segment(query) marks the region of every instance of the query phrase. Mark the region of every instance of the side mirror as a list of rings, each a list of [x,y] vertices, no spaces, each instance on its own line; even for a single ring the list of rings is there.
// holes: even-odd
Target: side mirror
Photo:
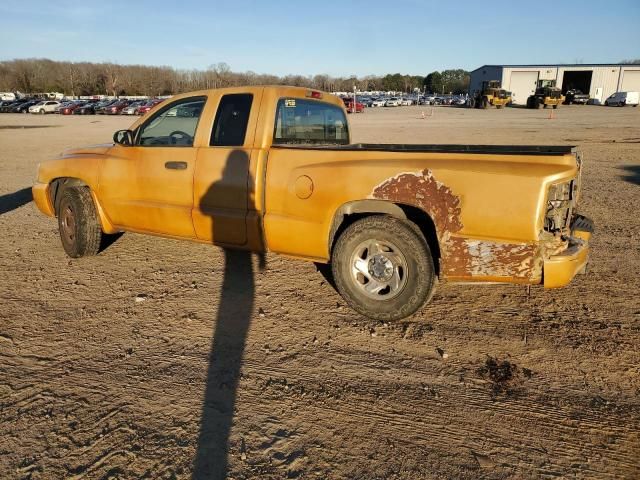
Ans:
[[[129,146],[133,145],[133,132],[130,130],[119,130],[114,133],[113,137],[114,143],[125,146]]]

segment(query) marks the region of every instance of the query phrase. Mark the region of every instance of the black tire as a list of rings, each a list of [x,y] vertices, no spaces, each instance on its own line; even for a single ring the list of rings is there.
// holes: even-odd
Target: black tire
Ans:
[[[557,103],[556,105],[555,103],[553,106],[553,109],[557,109],[558,107]]]
[[[489,105],[489,102],[487,98],[485,97],[483,97],[481,105],[482,110],[483,109],[487,109]]]
[[[414,224],[384,215],[376,215],[357,220],[343,231],[337,240],[331,256],[332,271],[337,290],[349,306],[359,313],[372,319],[389,321],[402,319],[413,314],[423,306],[432,296],[436,281],[433,259],[427,242],[421,232]],[[379,291],[367,292],[365,287],[372,281],[371,286],[384,284],[397,277],[399,283],[394,293],[391,283]],[[367,276],[353,272],[362,270],[355,268],[356,262],[367,265]],[[381,273],[389,278],[376,279],[372,270],[374,266],[383,268]],[[388,259],[385,254],[391,259],[395,258],[400,259],[399,267],[393,265],[389,274],[389,266],[394,261]],[[377,254],[373,255],[369,248],[369,242],[375,243]],[[366,244],[364,257],[358,252]],[[381,259],[382,265],[375,262]]]
[[[102,233],[95,206],[89,188],[85,187],[68,187],[63,190],[57,211],[59,231],[62,244],[67,255],[73,258],[96,255],[100,248]]]

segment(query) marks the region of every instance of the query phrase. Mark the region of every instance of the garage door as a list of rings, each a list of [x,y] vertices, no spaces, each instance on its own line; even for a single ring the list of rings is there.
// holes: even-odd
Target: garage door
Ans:
[[[528,97],[534,93],[537,85],[539,71],[519,71],[517,72],[512,72],[509,89],[512,93],[513,104],[525,105]]]
[[[627,70],[623,72],[622,85],[621,91],[631,91],[640,92],[640,70]]]

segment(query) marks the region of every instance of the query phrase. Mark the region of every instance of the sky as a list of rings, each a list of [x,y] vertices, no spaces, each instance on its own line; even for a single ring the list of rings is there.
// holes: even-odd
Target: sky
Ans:
[[[389,73],[424,75],[432,71],[453,68],[474,69],[485,64],[572,63],[616,63],[622,60],[640,58],[640,0],[599,1],[585,0],[502,1],[480,0],[471,1],[369,0],[365,2],[327,0],[315,2],[275,0],[268,1],[136,0],[76,0],[0,0],[0,60],[27,58],[170,66],[179,69],[205,69],[210,65],[225,62],[235,72],[252,71],[257,73],[347,76],[379,75]]]

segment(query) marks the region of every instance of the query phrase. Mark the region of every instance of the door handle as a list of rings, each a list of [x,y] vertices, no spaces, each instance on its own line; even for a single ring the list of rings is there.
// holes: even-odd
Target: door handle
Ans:
[[[177,161],[169,161],[165,163],[165,168],[168,169],[184,170],[187,169],[187,162]]]

